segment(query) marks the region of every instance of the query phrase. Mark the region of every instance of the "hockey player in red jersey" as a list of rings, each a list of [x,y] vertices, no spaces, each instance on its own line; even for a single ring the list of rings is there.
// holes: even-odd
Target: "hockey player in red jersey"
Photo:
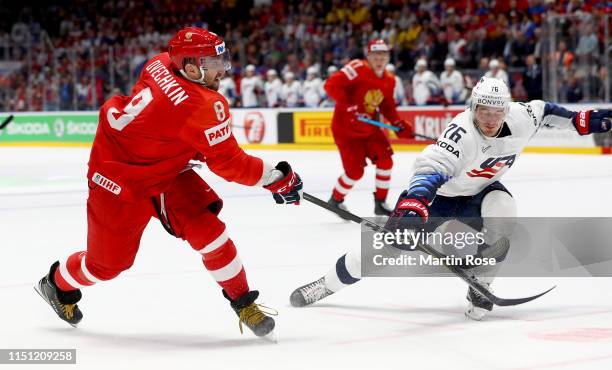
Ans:
[[[339,150],[343,166],[344,172],[338,179],[329,202],[334,207],[346,209],[343,203],[346,195],[363,175],[367,157],[376,167],[376,191],[374,195],[375,207],[373,212],[377,215],[390,215],[391,210],[385,203],[389,188],[393,163],[392,158],[393,152],[389,142],[381,128],[359,121],[359,117],[374,119],[379,112],[395,126],[400,128],[398,136],[404,138],[414,138],[414,131],[412,125],[400,119],[396,109],[393,94],[396,79],[384,69],[389,61],[389,48],[383,40],[372,40],[367,46],[367,60],[353,60],[331,76],[326,82],[324,87],[328,95],[336,101],[332,124],[332,130],[335,142]]]
[[[274,328],[274,320],[261,311],[255,302],[259,292],[250,290],[243,265],[224,224],[218,217],[223,202],[204,180],[194,172],[188,162],[193,159],[205,162],[210,170],[226,180],[249,186],[262,186],[272,192],[276,203],[299,204],[302,181],[286,161],[273,166],[243,152],[232,135],[228,102],[217,91],[220,79],[229,68],[229,55],[224,43],[216,34],[199,28],[189,27],[178,32],[169,42],[168,52],[156,55],[147,62],[130,96],[114,96],[100,108],[98,128],[91,152],[88,173],[89,196],[87,202],[88,237],[87,250],[74,253],[67,260],[54,262],[47,276],[41,279],[36,289],[62,319],[75,326],[83,318],[77,304],[81,297],[81,289],[113,278],[132,266],[144,229],[152,217],[158,218],[169,233],[188,242],[200,254],[205,267],[222,288],[223,293],[239,317],[241,328],[244,323],[258,336],[269,334]]]

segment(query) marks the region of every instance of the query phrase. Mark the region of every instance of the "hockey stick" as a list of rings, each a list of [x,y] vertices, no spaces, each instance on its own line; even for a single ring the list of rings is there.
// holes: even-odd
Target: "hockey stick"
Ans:
[[[11,113],[0,125],[0,130],[4,129],[13,119],[14,117]]]
[[[539,294],[530,297],[509,299],[497,297],[486,287],[478,280],[474,277],[467,274],[464,270],[457,266],[444,263],[444,266],[464,281],[471,287],[486,297],[489,301],[498,306],[510,306],[523,304],[532,301],[546,294],[555,288],[555,286]],[[365,225],[375,231],[390,233],[392,232],[373,222],[358,216],[350,212],[331,206],[326,202],[305,192],[302,198],[318,206],[326,209],[340,216],[356,223]],[[422,252],[433,256],[443,261],[446,256],[428,245],[424,244],[420,244],[415,248]]]
[[[394,126],[383,123],[379,121],[373,120],[363,117],[358,117],[358,120],[365,123],[389,129],[396,132],[401,130],[399,128]],[[420,137],[420,138],[433,141],[437,141],[437,139],[428,136],[415,133],[414,134],[415,137]]]

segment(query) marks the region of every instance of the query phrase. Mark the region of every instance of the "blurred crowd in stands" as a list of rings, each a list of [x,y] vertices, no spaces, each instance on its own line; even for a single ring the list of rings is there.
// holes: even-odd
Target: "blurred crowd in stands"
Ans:
[[[128,94],[148,58],[165,50],[168,39],[179,29],[188,25],[205,27],[223,36],[232,54],[232,70],[223,80],[222,91],[233,106],[310,107],[331,105],[322,87],[325,78],[353,58],[363,58],[363,48],[371,38],[383,38],[393,47],[388,71],[396,76],[396,102],[401,105],[464,104],[476,79],[485,74],[503,79],[511,88],[515,100],[537,99],[546,94],[543,77],[550,66],[557,100],[561,102],[609,101],[609,54],[612,2],[591,0],[403,0],[340,0],[326,1],[228,0],[222,1],[204,0],[184,2],[165,0],[113,0],[101,2],[82,0],[49,0],[42,6],[20,2],[5,3],[0,11],[0,111],[96,109],[112,94]],[[546,19],[560,15],[552,27]]]

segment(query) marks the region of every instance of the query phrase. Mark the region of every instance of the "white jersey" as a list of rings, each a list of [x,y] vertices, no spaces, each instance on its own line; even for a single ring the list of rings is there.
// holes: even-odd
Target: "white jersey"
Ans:
[[[509,78],[507,72],[502,69],[499,69],[495,74],[490,70],[485,73],[485,77],[490,77],[499,79],[503,81],[509,88]]]
[[[425,105],[431,96],[439,89],[440,85],[438,78],[431,71],[427,70],[422,73],[415,73],[412,80],[413,93],[413,97],[417,105]]]
[[[301,85],[299,81],[294,80],[291,84],[285,83],[283,84],[281,92],[281,97],[286,107],[297,107],[301,98]]]
[[[323,87],[323,81],[318,77],[311,80],[305,80],[302,85],[302,90],[303,94],[304,104],[307,107],[318,107],[323,98],[325,94]]]
[[[281,97],[282,83],[280,79],[276,78],[272,81],[265,81],[264,87],[267,105],[269,107],[277,107],[281,105]]]
[[[258,76],[253,76],[251,77],[243,77],[240,82],[242,102],[242,107],[257,107],[258,103],[256,91],[263,89],[262,82]]]
[[[462,102],[466,100],[467,94],[467,90],[465,87],[464,80],[462,75],[458,70],[454,70],[450,75],[447,71],[443,71],[440,76],[441,85],[445,97],[447,101],[452,102]]]
[[[398,76],[396,75],[394,76],[395,80],[395,85],[393,94],[396,105],[407,105],[405,91],[404,85],[402,79]]]
[[[236,95],[236,86],[235,82],[232,77],[226,76],[220,80],[218,92],[225,97],[228,102],[228,105],[232,106],[234,102]]]
[[[457,115],[438,139],[436,144],[429,145],[419,156],[415,162],[415,175],[440,174],[451,178],[439,188],[437,194],[448,197],[463,196],[471,196],[477,194],[487,186],[501,178],[512,166],[529,141],[542,126],[554,127],[575,130],[572,120],[555,113],[554,105],[547,106],[546,102],[539,100],[535,100],[527,103],[509,103],[509,112],[499,136],[495,138],[484,137],[476,127],[472,120],[472,114],[469,109]]]

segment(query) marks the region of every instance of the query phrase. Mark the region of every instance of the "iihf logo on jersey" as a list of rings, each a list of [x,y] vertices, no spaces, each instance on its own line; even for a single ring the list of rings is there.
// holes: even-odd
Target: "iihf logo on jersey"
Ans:
[[[500,171],[506,167],[511,167],[516,159],[516,154],[502,157],[494,157],[486,159],[480,166],[480,169],[473,169],[465,173],[470,177],[481,177],[485,178],[490,179],[497,175]]]

